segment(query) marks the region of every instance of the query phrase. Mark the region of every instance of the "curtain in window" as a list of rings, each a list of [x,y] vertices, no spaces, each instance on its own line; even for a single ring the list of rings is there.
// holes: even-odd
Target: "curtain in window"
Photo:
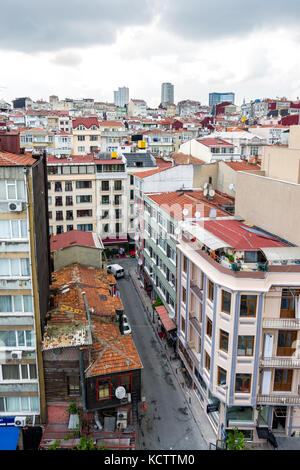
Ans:
[[[6,397],[6,411],[9,412],[16,412],[20,411],[20,406],[19,397]]]
[[[19,180],[18,182],[17,180],[17,189],[18,197],[16,198],[23,200],[25,199],[25,188],[24,181]]]
[[[32,296],[28,295],[27,296],[23,296],[24,302],[24,311],[27,312],[33,312],[33,309]]]
[[[17,365],[2,365],[2,368],[3,380],[16,380],[20,379],[19,368],[19,366]]]
[[[27,330],[25,331],[26,341],[26,346],[28,347],[33,346],[34,337],[33,332],[33,330]]]
[[[13,301],[14,299],[14,312],[21,312],[23,311],[22,302],[22,296],[14,296]]]
[[[28,276],[30,275],[29,266],[29,259],[27,258],[21,258],[21,275],[24,276]]]
[[[21,403],[22,411],[28,411],[30,410],[29,401],[29,397],[21,397]]]
[[[37,411],[38,413],[39,409],[39,402],[38,397],[30,397],[31,405],[31,411]]]
[[[0,276],[9,276],[9,260],[7,259],[4,258],[0,259]]]
[[[4,200],[8,199],[6,197],[6,184],[5,180],[1,180],[0,183],[0,200]]]
[[[0,312],[12,312],[12,300],[11,296],[1,296],[0,294]]]
[[[12,276],[19,276],[20,274],[20,272],[19,259],[12,259],[10,260],[11,264],[11,270]]]
[[[25,344],[24,331],[17,331],[18,342],[18,346],[25,346]]]
[[[19,221],[17,220],[13,220],[11,221],[12,233],[12,238],[19,238]]]
[[[3,348],[3,346],[8,347],[12,347],[17,346],[16,342],[16,338],[15,331],[0,331],[0,344]]]
[[[21,220],[21,236],[22,238],[26,238],[28,237],[27,226],[27,220]]]
[[[9,239],[11,238],[10,229],[10,222],[7,220],[0,220],[0,228],[1,238],[5,239]],[[1,184],[1,180],[0,182]],[[1,199],[1,195],[0,197]]]

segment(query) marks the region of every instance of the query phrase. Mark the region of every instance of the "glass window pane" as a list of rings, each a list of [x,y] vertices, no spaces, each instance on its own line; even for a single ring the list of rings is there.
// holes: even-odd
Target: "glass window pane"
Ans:
[[[21,365],[22,377],[22,379],[28,379],[28,369],[27,365]]]
[[[14,312],[21,312],[23,311],[22,304],[22,296],[15,296],[13,297],[14,303]]]
[[[25,338],[24,331],[17,331],[18,342],[18,346],[25,346]]]
[[[17,180],[17,199],[21,199],[24,200],[25,198],[25,190],[24,181],[19,180],[18,182]]]
[[[21,220],[21,237],[23,238],[27,238],[28,234],[27,229],[27,220]]]
[[[0,276],[9,276],[10,273],[9,268],[9,261],[10,260],[2,258],[4,259],[0,259]]]
[[[29,365],[30,373],[30,379],[36,379],[37,377],[37,373],[36,366],[35,364],[31,364]]]
[[[11,270],[12,276],[19,276],[20,274],[20,272],[19,259],[11,259]]]
[[[21,275],[24,276],[29,276],[30,272],[29,271],[29,259],[27,258],[21,258]]]
[[[17,220],[13,220],[12,222],[11,220],[12,234],[12,238],[20,238],[19,229],[19,221]]]
[[[31,405],[31,411],[39,411],[39,402],[38,397],[30,397]]]
[[[22,411],[28,411],[30,410],[29,405],[29,397],[21,397],[21,403]]]
[[[9,412],[16,412],[20,410],[20,408],[19,397],[7,397],[5,398],[6,402],[6,411]]]
[[[5,411],[4,404],[4,398],[2,397],[0,397],[0,412],[4,412]]]
[[[12,312],[12,300],[11,296],[6,296],[6,295],[4,296],[0,296],[0,312]]]
[[[28,347],[33,346],[33,330],[27,330],[25,331],[26,339],[26,346]]]
[[[28,295],[27,296],[23,296],[24,302],[24,311],[27,312],[33,312],[33,309],[32,296]]]
[[[0,223],[0,228],[1,238],[5,239],[9,239],[11,238],[10,227],[10,222],[7,220],[1,220]]]
[[[3,380],[20,380],[19,367],[18,365],[2,365],[2,368]]]
[[[5,200],[7,199],[6,194],[6,182],[3,180],[1,180],[0,183],[0,200]]]
[[[8,199],[17,199],[16,188],[16,186],[14,185],[9,185],[11,184],[7,185],[7,189]]]

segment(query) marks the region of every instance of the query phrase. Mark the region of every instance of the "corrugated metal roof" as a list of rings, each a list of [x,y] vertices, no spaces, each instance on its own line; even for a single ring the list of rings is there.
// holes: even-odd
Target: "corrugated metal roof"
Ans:
[[[268,261],[281,261],[296,260],[300,260],[300,247],[275,247],[273,248],[261,248],[261,250],[265,255]]]

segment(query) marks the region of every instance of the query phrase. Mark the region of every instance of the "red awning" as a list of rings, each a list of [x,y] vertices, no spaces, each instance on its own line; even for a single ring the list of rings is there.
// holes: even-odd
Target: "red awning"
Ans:
[[[155,309],[166,331],[170,331],[176,329],[176,326],[174,322],[169,316],[167,309],[163,306],[157,306],[159,307],[155,307]]]
[[[128,239],[126,237],[125,239],[121,238],[102,238],[102,241],[104,245],[109,244],[127,243],[128,243]]]

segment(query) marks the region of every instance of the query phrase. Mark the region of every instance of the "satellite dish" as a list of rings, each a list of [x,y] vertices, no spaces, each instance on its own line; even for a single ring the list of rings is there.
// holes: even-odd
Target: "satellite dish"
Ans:
[[[208,182],[204,183],[204,188],[205,190],[208,186],[208,183],[206,183]]]
[[[212,189],[210,190],[209,191],[209,196],[213,197],[215,195],[215,191]]]
[[[116,398],[120,399],[120,400],[124,398],[125,398],[126,394],[126,389],[122,386],[120,386],[116,388],[115,393]]]
[[[196,212],[195,215],[196,218],[200,218],[201,215],[200,212]]]
[[[175,234],[180,234],[180,230],[181,231],[179,227],[178,226],[175,230]]]
[[[188,211],[189,210],[185,209],[182,211],[183,215],[188,215]]]
[[[208,189],[204,189],[204,193],[203,191],[204,196],[207,196],[208,192]]]

